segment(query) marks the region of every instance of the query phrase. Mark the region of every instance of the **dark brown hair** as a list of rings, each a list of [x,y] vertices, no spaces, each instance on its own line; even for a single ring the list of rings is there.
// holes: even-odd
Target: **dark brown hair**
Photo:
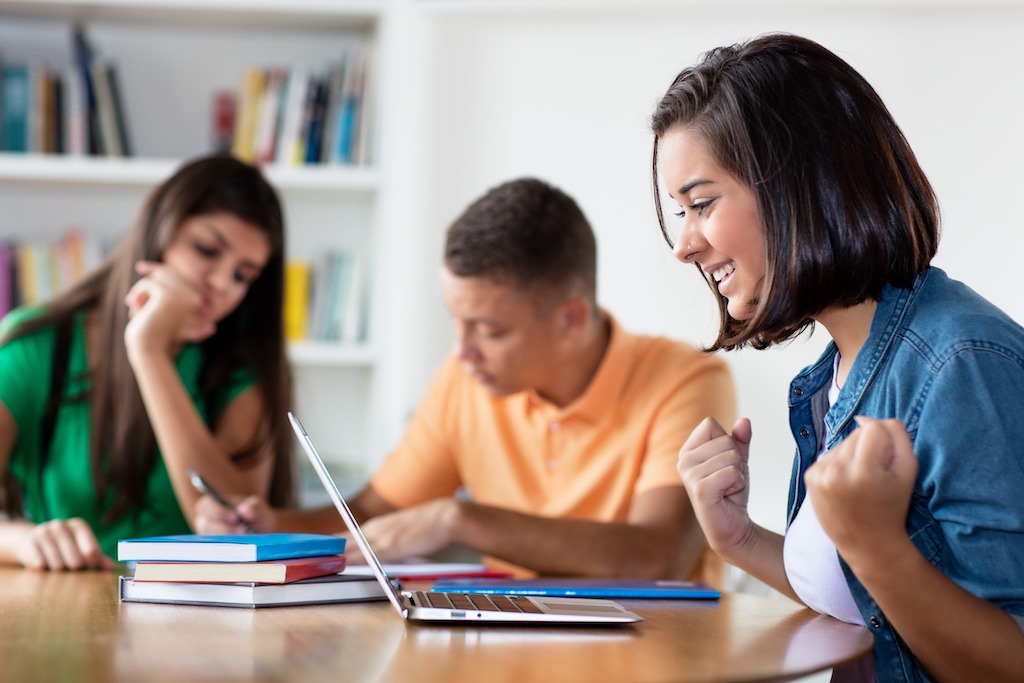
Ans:
[[[562,191],[538,179],[523,178],[507,182],[492,189],[469,206],[447,231],[443,262],[452,274],[461,277],[482,277],[545,294],[555,292],[562,295],[576,288],[593,304],[596,297],[596,241],[590,225],[576,202]]]
[[[719,166],[753,190],[761,216],[768,267],[752,318],[743,322],[732,318],[713,281],[704,276],[718,300],[721,318],[719,334],[711,349],[763,348],[791,339],[813,324],[812,316],[832,307],[846,307],[879,297],[886,284],[908,289],[934,256],[939,238],[939,207],[931,186],[897,124],[872,86],[846,62],[814,41],[790,35],[774,34],[707,52],[699,63],[680,72],[656,107],[652,117],[653,144],[652,177],[656,207],[663,236],[672,243],[662,210],[658,181],[658,141],[670,129],[679,125],[696,135]]]
[[[90,359],[88,399],[91,413],[90,462],[97,501],[104,501],[113,493],[113,503],[105,517],[111,521],[139,507],[147,487],[145,483],[157,459],[157,445],[124,344],[124,332],[129,319],[124,300],[128,291],[139,278],[134,265],[141,260],[160,261],[179,227],[190,217],[225,212],[261,229],[271,242],[272,255],[238,307],[218,324],[216,333],[202,342],[203,360],[198,386],[208,411],[208,422],[213,429],[227,398],[223,393],[235,372],[243,371],[251,375],[262,394],[263,410],[259,432],[261,440],[270,440],[275,459],[269,500],[276,505],[293,501],[292,440],[285,418],[291,403],[291,378],[285,355],[283,324],[284,221],[278,196],[257,168],[226,155],[217,155],[191,160],[149,194],[132,227],[101,267],[66,293],[49,302],[42,313],[14,328],[3,342],[70,321],[82,310],[94,313],[101,347],[105,351]],[[20,505],[8,494],[3,502],[6,513],[20,516]],[[234,456],[241,467],[251,463],[243,452]]]

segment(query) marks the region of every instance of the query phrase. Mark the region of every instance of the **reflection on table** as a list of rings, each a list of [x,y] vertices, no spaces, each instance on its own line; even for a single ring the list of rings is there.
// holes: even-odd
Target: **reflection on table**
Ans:
[[[0,569],[0,655],[4,680],[151,681],[355,681],[398,683],[489,683],[501,681],[558,681],[562,683],[792,680],[858,658],[870,650],[873,638],[866,629],[832,620],[783,600],[728,593],[719,602],[673,601],[621,601],[647,620],[633,627],[418,626],[405,623],[387,602],[255,609],[131,603],[118,603],[116,575],[102,572],[40,573],[17,569]]]

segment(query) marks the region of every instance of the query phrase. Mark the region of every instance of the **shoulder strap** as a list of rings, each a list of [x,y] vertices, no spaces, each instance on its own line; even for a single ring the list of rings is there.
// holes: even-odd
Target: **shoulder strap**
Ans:
[[[69,365],[71,336],[73,318],[68,318],[57,323],[55,330],[55,340],[51,368],[51,378],[45,411],[41,422],[40,445],[40,464],[38,469],[41,486],[43,476],[49,457],[50,448],[59,408],[63,400],[63,391]],[[41,500],[42,505],[45,511],[45,501]]]

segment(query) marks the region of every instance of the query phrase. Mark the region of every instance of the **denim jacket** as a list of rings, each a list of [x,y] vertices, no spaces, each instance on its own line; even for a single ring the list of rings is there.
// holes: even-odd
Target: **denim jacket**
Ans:
[[[803,476],[822,446],[833,448],[856,428],[855,415],[900,419],[908,430],[919,464],[906,524],[910,538],[925,558],[964,589],[1004,609],[1021,624],[1024,607],[1024,328],[963,284],[934,267],[919,276],[911,290],[886,287],[877,306],[869,334],[832,409],[827,400],[836,348],[832,342],[815,364],[804,369],[789,385],[790,425],[797,447],[789,495],[787,524],[791,524],[806,494]],[[876,637],[874,653],[878,682],[932,680],[892,627],[883,612],[841,559],[841,565],[864,622]]]

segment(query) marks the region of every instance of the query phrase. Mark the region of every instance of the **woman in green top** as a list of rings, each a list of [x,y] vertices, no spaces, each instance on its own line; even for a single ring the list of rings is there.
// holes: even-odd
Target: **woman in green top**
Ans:
[[[0,563],[52,570],[111,567],[119,538],[188,532],[197,493],[190,484],[187,469],[197,470],[218,490],[237,495],[261,494],[284,502],[292,496],[290,433],[284,419],[290,403],[291,385],[284,351],[283,318],[284,224],[278,196],[257,169],[226,155],[191,160],[149,195],[133,227],[102,266],[75,287],[40,308],[12,311],[0,328],[0,496],[7,518],[0,518]]]

